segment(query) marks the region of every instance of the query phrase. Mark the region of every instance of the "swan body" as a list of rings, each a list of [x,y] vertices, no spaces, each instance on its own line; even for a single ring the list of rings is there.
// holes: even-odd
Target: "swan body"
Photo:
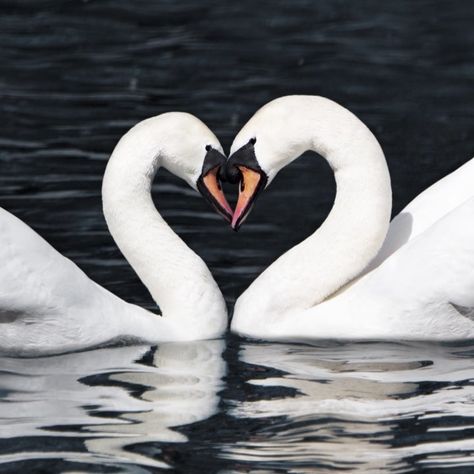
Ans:
[[[324,224],[305,240],[284,254],[258,277],[236,302],[231,329],[242,335],[267,339],[428,339],[441,340],[473,338],[474,332],[474,159],[421,194],[389,224],[391,205],[390,178],[383,153],[376,139],[364,124],[346,109],[325,98],[309,96],[289,96],[270,102],[255,114],[236,137],[227,166],[229,176],[240,170],[246,192],[240,194],[233,220],[234,227],[238,227],[248,213],[259,191],[259,175],[267,186],[280,169],[307,150],[315,150],[327,160],[335,173],[337,192],[334,205]]]
[[[222,295],[205,263],[175,234],[158,213],[151,199],[151,184],[158,169],[161,165],[185,180],[195,189],[209,178],[202,172],[209,157],[213,164],[223,151],[218,140],[203,123],[191,115],[182,113],[168,113],[142,121],[122,137],[109,160],[103,182],[103,207],[108,226],[120,249],[161,308],[163,316],[157,315],[122,300],[92,281],[72,262],[60,254],[28,226],[5,210],[0,209],[0,350],[26,355],[39,353],[46,354],[82,349],[118,339],[127,338],[151,343],[215,338],[221,335],[227,324],[226,307]],[[226,206],[216,187],[216,206]]]

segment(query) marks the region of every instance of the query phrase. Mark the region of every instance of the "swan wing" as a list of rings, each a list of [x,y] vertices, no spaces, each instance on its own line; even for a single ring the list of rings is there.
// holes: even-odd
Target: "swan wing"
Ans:
[[[381,335],[387,333],[395,337],[409,337],[417,339],[459,339],[474,336],[474,197],[472,197],[448,213],[425,231],[412,239],[388,258],[377,268],[362,278],[350,288],[343,297],[347,305],[358,303],[361,313],[375,316],[366,318],[374,329],[379,331]]]
[[[285,340],[327,339],[378,340],[456,340],[474,337],[474,196],[454,209],[423,232],[409,241],[372,271],[324,302],[306,310],[291,313],[289,318],[272,319],[271,324],[259,326],[257,319],[249,331],[246,327],[245,332],[253,337],[262,337]]]
[[[364,273],[368,272],[375,268],[409,241],[419,235],[448,213],[455,209],[474,195],[474,158],[450,174],[435,183],[420,194],[403,209],[391,222],[387,236],[381,249],[376,257]]]
[[[24,317],[27,313],[31,317],[64,312],[67,308],[74,307],[83,304],[84,295],[94,298],[97,292],[96,285],[71,261],[63,256],[27,225],[5,210],[0,208],[0,236],[1,240],[0,253],[0,310],[3,321]]]
[[[6,351],[16,350],[23,352],[28,349],[57,351],[58,347],[67,350],[96,344],[117,336],[118,325],[125,319],[120,317],[127,311],[132,314],[134,306],[124,302],[91,280],[69,259],[63,256],[26,224],[0,207],[0,349]],[[140,308],[136,308],[136,312],[146,312]]]

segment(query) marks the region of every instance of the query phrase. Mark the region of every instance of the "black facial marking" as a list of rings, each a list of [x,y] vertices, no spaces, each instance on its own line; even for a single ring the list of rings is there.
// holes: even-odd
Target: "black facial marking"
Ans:
[[[201,176],[203,177],[207,175],[211,170],[217,167],[221,168],[225,167],[226,161],[226,157],[210,145],[205,146],[207,152],[204,160],[203,165]]]
[[[256,142],[256,138],[251,138],[248,143],[233,153],[227,161],[225,168],[226,180],[233,184],[238,183],[241,179],[241,173],[237,166],[243,166],[259,173],[266,177],[266,175],[260,166],[256,158],[254,146]]]

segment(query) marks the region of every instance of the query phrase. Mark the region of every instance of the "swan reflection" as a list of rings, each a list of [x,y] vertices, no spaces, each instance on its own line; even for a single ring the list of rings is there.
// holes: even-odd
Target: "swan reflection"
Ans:
[[[418,466],[462,466],[472,462],[474,451],[474,440],[462,429],[474,423],[474,388],[470,381],[474,376],[474,346],[453,347],[430,344],[348,344],[323,347],[300,345],[247,343],[241,348],[240,361],[260,369],[251,372],[256,377],[247,381],[259,395],[235,403],[231,413],[236,418],[258,421],[258,428],[248,438],[230,446],[223,446],[223,458],[261,465],[262,469],[270,469],[282,462],[300,472],[322,472],[345,469],[355,472],[385,472],[392,469],[397,472],[410,467],[414,463]]]
[[[219,394],[227,367],[222,357],[224,342],[220,340],[183,343],[168,343],[155,348],[145,346],[104,348],[91,351],[37,359],[1,358],[0,439],[26,439],[45,437],[57,442],[48,443],[53,449],[34,452],[34,442],[30,453],[24,446],[5,451],[0,456],[0,464],[18,460],[48,458],[66,458],[73,462],[109,464],[131,463],[159,467],[167,467],[167,463],[160,459],[160,452],[155,449],[152,457],[140,454],[129,448],[139,443],[158,442],[167,443],[186,442],[187,437],[174,428],[206,419],[216,413],[220,399]],[[67,438],[72,441],[67,446]],[[82,440],[78,449],[78,439]]]

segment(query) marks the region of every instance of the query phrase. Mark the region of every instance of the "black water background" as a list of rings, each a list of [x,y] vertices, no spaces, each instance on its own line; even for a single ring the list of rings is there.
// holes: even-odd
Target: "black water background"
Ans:
[[[330,97],[354,111],[375,133],[385,151],[392,175],[395,213],[427,186],[474,156],[474,3],[466,1],[284,1],[236,2],[214,1],[36,1],[0,1],[0,102],[2,125],[0,129],[0,205],[17,215],[83,268],[91,278],[127,300],[151,307],[152,301],[118,251],[108,233],[101,213],[100,184],[107,158],[120,136],[138,120],[167,111],[182,110],[196,114],[214,130],[227,151],[234,135],[259,106],[276,97],[288,94],[315,94]],[[170,224],[208,263],[231,306],[235,298],[264,267],[322,223],[332,203],[335,185],[326,163],[306,157],[282,172],[261,199],[239,234],[232,233],[185,184],[164,172],[159,175],[155,188],[157,205]]]

